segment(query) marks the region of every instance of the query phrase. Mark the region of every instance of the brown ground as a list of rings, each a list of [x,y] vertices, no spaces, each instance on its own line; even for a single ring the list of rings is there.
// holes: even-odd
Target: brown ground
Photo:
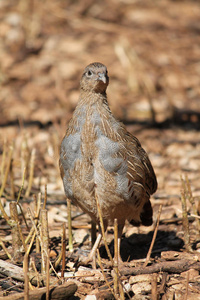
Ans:
[[[34,179],[30,195],[25,197],[28,184],[26,179],[21,200],[25,209],[32,199],[32,195],[43,192],[47,183],[49,220],[51,243],[59,252],[60,242],[61,226],[67,216],[64,194],[58,168],[58,147],[64,134],[66,126],[78,101],[80,77],[85,66],[91,62],[98,61],[107,65],[110,79],[108,97],[111,108],[116,117],[124,121],[130,131],[137,136],[148,153],[157,174],[159,189],[152,198],[154,210],[154,220],[156,220],[159,205],[163,204],[157,238],[152,253],[152,264],[163,260],[165,251],[176,251],[185,253],[183,240],[184,232],[181,220],[182,216],[181,195],[182,186],[180,176],[188,176],[196,206],[200,198],[200,134],[200,27],[199,23],[200,5],[198,1],[147,0],[143,1],[116,0],[104,1],[84,0],[73,1],[1,0],[0,5],[0,112],[0,161],[3,166],[3,149],[14,143],[13,163],[14,185],[14,196],[11,187],[11,181],[9,176],[2,199],[7,210],[10,200],[17,197],[22,181],[23,168],[27,165],[27,178],[29,173],[31,152],[35,151]],[[123,261],[129,260],[137,266],[146,256],[151,242],[154,225],[149,228],[134,228],[127,224],[121,249]],[[160,293],[160,299],[182,299],[187,292],[187,299],[200,299],[200,279],[198,270],[192,270],[188,279],[184,273],[168,272],[165,286],[166,298]],[[90,243],[87,238],[89,218],[73,207],[73,219],[75,248],[90,249]],[[135,288],[138,283],[133,283],[133,276],[127,276],[125,280],[129,284],[133,299],[151,299],[151,285],[142,287],[139,292]],[[192,217],[190,224],[191,238],[195,252],[190,256],[199,258],[198,228]],[[82,299],[98,286],[91,282],[80,286],[75,296]],[[1,230],[2,239],[9,245],[10,239],[10,231]],[[111,228],[107,237],[110,242],[113,238],[113,232]],[[5,169],[1,167],[1,184]],[[101,251],[102,257],[106,257],[104,247]],[[192,213],[191,206],[188,202],[188,212]],[[164,276],[161,271],[158,276]],[[158,278],[158,288],[161,279]]]

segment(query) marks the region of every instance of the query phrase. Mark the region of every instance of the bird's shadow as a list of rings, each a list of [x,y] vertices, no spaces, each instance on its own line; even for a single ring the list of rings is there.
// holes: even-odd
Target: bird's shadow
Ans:
[[[140,259],[145,258],[148,252],[152,240],[153,234],[153,230],[147,234],[133,234],[127,238],[122,236],[120,251],[121,257],[124,262],[129,261],[136,259]],[[156,256],[160,257],[162,251],[179,251],[182,249],[184,244],[182,239],[178,238],[175,231],[158,231],[157,236],[152,251],[151,258]],[[104,244],[100,248],[100,254],[102,258],[108,258],[108,256]],[[109,246],[112,256],[114,252],[114,241],[112,241]]]

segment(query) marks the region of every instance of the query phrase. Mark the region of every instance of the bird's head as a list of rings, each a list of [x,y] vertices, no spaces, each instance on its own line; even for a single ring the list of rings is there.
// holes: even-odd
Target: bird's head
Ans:
[[[109,78],[107,73],[107,69],[106,66],[100,63],[95,62],[88,65],[85,69],[80,82],[81,89],[85,91],[92,91],[98,93],[105,93],[107,87],[109,82]]]

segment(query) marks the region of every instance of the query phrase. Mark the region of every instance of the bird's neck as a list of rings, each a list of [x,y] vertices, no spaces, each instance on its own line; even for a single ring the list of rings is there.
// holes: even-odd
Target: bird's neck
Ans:
[[[78,105],[83,105],[92,106],[97,103],[101,105],[102,104],[108,104],[107,101],[107,97],[106,92],[102,93],[98,93],[93,91],[87,91],[81,90]]]

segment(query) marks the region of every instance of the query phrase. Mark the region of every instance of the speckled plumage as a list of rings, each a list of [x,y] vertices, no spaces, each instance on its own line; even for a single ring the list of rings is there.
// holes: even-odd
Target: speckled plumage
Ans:
[[[100,63],[93,63],[86,67],[82,76],[80,84],[81,88],[79,102],[70,121],[64,138],[61,145],[60,156],[60,169],[66,195],[94,220],[95,222],[99,223],[99,219],[97,210],[95,197],[97,196],[100,204],[104,225],[112,224],[117,217],[120,230],[121,232],[126,219],[135,225],[143,224],[148,226],[152,224],[152,210],[150,202],[150,195],[156,191],[157,187],[156,177],[148,156],[136,138],[128,132],[123,124],[116,120],[111,112],[107,102],[106,90],[109,80],[106,67]]]

